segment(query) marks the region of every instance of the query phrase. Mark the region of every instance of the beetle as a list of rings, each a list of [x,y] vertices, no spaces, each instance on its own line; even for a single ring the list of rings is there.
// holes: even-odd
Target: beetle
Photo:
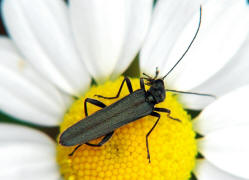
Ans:
[[[157,117],[157,121],[146,135],[146,144],[148,157],[149,161],[150,159],[148,144],[148,137],[157,124],[160,118],[160,114],[156,112],[163,112],[168,113],[169,118],[174,120],[181,121],[179,119],[171,117],[169,109],[161,108],[155,108],[154,105],[164,101],[166,95],[164,85],[163,79],[157,79],[158,71],[156,71],[156,75],[154,78],[146,77],[147,83],[150,87],[148,91],[145,91],[144,78],[140,78],[140,88],[134,92],[129,78],[125,77],[116,96],[114,97],[106,97],[99,95],[95,95],[101,98],[108,99],[113,99],[118,98],[120,94],[123,87],[124,83],[126,83],[130,94],[124,97],[120,100],[108,106],[101,102],[95,99],[86,98],[84,103],[85,115],[86,117],[70,127],[63,132],[60,137],[60,144],[66,146],[71,146],[78,145],[75,149],[70,155],[72,155],[82,144],[86,144],[92,146],[101,146],[110,139],[114,132],[114,130],[126,124],[146,116],[149,115]],[[103,108],[89,116],[87,110],[87,102]],[[92,144],[88,143],[88,141],[101,137],[101,136],[105,136],[98,144]]]
[[[137,120],[141,118],[150,115],[158,118],[152,127],[146,135],[146,139],[147,157],[150,163],[150,156],[148,138],[151,133],[158,123],[160,119],[160,115],[158,112],[166,113],[169,118],[176,121],[181,122],[181,120],[177,118],[170,116],[171,111],[168,109],[155,107],[155,105],[159,103],[164,101],[166,97],[166,91],[169,91],[177,93],[183,93],[200,95],[209,96],[213,95],[197,93],[180,91],[165,89],[164,79],[176,66],[181,60],[189,49],[197,35],[200,27],[201,21],[201,7],[200,9],[200,19],[198,28],[194,37],[187,49],[182,56],[166,75],[162,78],[158,78],[159,71],[157,69],[154,77],[153,78],[148,75],[144,73],[142,74],[147,77],[140,78],[140,89],[133,91],[133,89],[129,78],[125,77],[121,84],[121,85],[116,96],[112,97],[105,97],[101,95],[94,95],[100,98],[109,99],[114,99],[119,97],[125,82],[127,86],[130,94],[126,96],[112,104],[108,106],[98,100],[90,98],[86,98],[84,102],[84,109],[86,117],[73,125],[64,131],[61,135],[59,139],[59,143],[64,146],[73,146],[78,145],[69,156],[72,156],[77,149],[84,144],[91,146],[101,146],[105,143],[111,138],[113,134],[116,129],[129,123]],[[102,109],[88,116],[87,107],[88,103],[95,105],[102,108]],[[104,136],[99,143],[95,144],[88,143],[92,140],[95,139]],[[144,80],[146,80],[146,84],[150,87],[147,91],[145,88],[145,85]]]

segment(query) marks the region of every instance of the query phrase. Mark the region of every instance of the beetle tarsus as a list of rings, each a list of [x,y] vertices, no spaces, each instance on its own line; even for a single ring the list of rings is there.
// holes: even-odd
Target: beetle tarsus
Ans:
[[[73,155],[80,146],[82,146],[82,144],[78,145],[70,154],[67,155],[69,156],[73,156]]]
[[[150,155],[148,153],[147,158],[149,161],[150,164],[151,162]]]

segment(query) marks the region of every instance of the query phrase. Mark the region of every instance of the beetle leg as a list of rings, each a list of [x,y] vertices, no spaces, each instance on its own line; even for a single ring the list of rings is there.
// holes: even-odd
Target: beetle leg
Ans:
[[[111,132],[105,135],[101,141],[97,144],[87,143],[89,142],[85,143],[85,144],[89,146],[98,147],[99,147],[106,143],[112,136],[114,132],[114,131]]]
[[[87,107],[87,103],[90,103],[97,106],[103,108],[107,106],[103,103],[95,99],[87,98],[86,98],[84,102],[84,104],[85,116],[88,116]]]
[[[123,80],[118,92],[116,96],[112,97],[105,97],[101,95],[95,95],[95,96],[106,99],[113,99],[118,98],[121,92],[123,86],[125,82],[126,82],[129,92],[132,93],[133,91],[133,89],[129,78],[127,77],[125,77],[124,80]]]
[[[104,137],[98,144],[84,143],[89,146],[100,147],[101,146],[109,140],[112,136],[114,132],[113,130],[112,132],[111,132],[104,136]],[[73,156],[73,155],[79,147],[80,147],[84,144],[81,144],[77,146],[68,156]]]
[[[171,116],[170,115],[171,111],[169,109],[163,108],[154,108],[154,111],[162,112],[169,113],[167,115],[170,119],[175,120],[179,122],[181,122],[181,120],[177,118],[175,118]]]
[[[81,144],[77,146],[68,156],[73,156],[73,155],[78,148],[84,144]]]
[[[146,135],[146,141],[147,155],[148,160],[149,158],[149,164],[151,162],[150,159],[149,147],[148,142],[148,138],[150,134],[156,126],[158,123],[160,118],[160,114],[156,112],[153,112],[149,115],[156,117],[158,117],[157,121],[155,123],[148,133]]]

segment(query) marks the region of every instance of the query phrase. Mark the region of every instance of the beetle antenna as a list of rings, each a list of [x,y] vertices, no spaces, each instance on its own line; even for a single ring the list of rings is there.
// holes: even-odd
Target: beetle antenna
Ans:
[[[142,74],[148,78],[152,78],[150,76],[144,73]]]
[[[154,78],[153,77],[154,80],[158,77],[159,73],[158,67],[156,67],[156,72]]]
[[[198,33],[200,28],[201,22],[202,12],[202,8],[200,5],[200,15],[198,27],[196,32],[191,42],[188,47],[180,58],[176,63],[169,71],[162,79],[166,78],[168,74],[170,74],[173,70],[179,63],[183,58],[186,54],[192,45],[197,36]]]
[[[194,95],[205,96],[210,97],[216,99],[217,97],[215,95],[203,93],[192,92],[182,91],[175,90],[169,89],[164,89],[167,91],[175,93],[191,94]]]

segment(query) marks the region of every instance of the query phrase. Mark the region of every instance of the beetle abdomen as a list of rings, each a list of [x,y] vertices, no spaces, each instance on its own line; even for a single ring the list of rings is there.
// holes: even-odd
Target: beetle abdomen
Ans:
[[[83,144],[89,141],[97,138],[107,134],[124,125],[135,120],[150,114],[153,110],[153,104],[146,103],[144,97],[146,93],[143,89],[139,89],[131,94],[116,102],[111,105],[104,108],[81,120],[77,123],[65,130],[60,137],[60,144],[67,146],[71,146],[79,144]]]

